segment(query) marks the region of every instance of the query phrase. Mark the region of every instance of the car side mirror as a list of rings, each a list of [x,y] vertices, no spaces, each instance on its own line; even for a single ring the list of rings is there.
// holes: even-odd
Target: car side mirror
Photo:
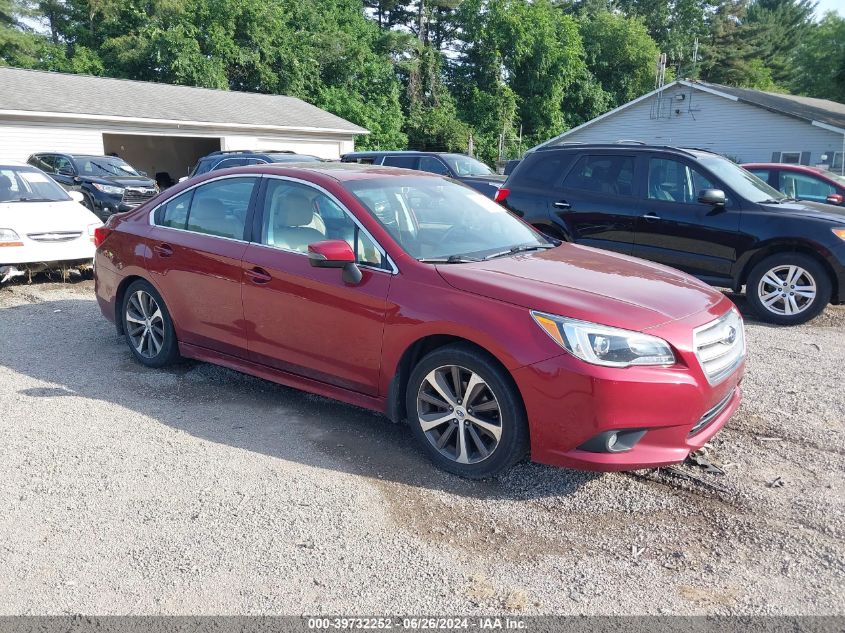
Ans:
[[[845,196],[838,194],[831,194],[826,197],[826,203],[837,205],[841,205],[845,200]]]
[[[78,203],[83,203],[84,201],[84,196],[81,192],[77,191],[73,190],[75,191],[69,191],[68,194],[72,200],[73,200]]]
[[[56,172],[60,175],[66,176],[70,176],[71,177],[75,175],[72,169],[66,168],[61,168]]]
[[[137,173],[141,176],[146,177],[148,177],[148,176],[147,172],[140,170],[139,169]]]
[[[311,266],[319,268],[339,268],[343,270],[342,277],[343,281],[351,285],[357,285],[362,280],[362,274],[356,263],[356,257],[350,245],[344,240],[325,240],[308,245],[308,252],[309,262]]]
[[[724,191],[717,189],[704,189],[699,192],[698,198],[698,202],[715,206],[724,206],[726,203],[726,197]]]

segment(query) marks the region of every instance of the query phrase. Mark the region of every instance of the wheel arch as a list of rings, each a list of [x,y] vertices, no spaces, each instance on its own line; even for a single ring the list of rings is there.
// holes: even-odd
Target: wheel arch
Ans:
[[[117,288],[115,295],[115,319],[114,321],[119,335],[125,334],[122,311],[123,304],[126,291],[129,286],[136,281],[144,281],[151,284],[155,289],[155,285],[148,279],[140,275],[132,274],[122,279]]]
[[[752,270],[758,263],[771,256],[784,253],[796,253],[811,257],[820,264],[828,275],[832,286],[831,302],[838,303],[841,298],[838,295],[839,281],[834,269],[817,247],[810,243],[791,241],[787,242],[779,241],[767,244],[759,249],[745,262],[737,279],[736,288],[737,290],[747,283],[748,278]]]
[[[418,362],[429,353],[444,346],[456,344],[462,344],[472,348],[486,356],[503,370],[504,374],[510,382],[516,396],[524,408],[524,401],[518,386],[506,364],[495,354],[476,342],[461,336],[450,334],[428,334],[417,339],[407,346],[400,358],[393,376],[390,382],[386,406],[386,413],[390,420],[397,423],[405,422],[407,415],[405,400],[405,394],[411,373]]]

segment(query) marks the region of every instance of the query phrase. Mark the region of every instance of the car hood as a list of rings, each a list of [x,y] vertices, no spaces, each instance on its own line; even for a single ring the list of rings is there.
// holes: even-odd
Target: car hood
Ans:
[[[91,224],[102,224],[101,220],[79,203],[69,199],[69,201],[0,203],[0,228],[8,228],[13,230],[21,236],[31,233],[61,231],[86,231]]]
[[[845,207],[803,200],[801,201],[788,202],[777,204],[769,204],[763,205],[772,212],[783,214],[787,213],[791,215],[795,216],[826,220],[832,222],[840,223],[845,223]]]
[[[154,188],[156,184],[155,181],[149,178],[140,176],[118,176],[108,177],[98,176],[94,177],[90,176],[82,176],[86,181],[104,184],[118,185],[123,187],[144,188]]]
[[[710,309],[725,299],[724,295],[692,277],[675,270],[631,257],[571,244],[564,244],[556,248],[464,264],[438,265],[438,271],[448,284],[459,289],[536,310],[616,327],[640,331]]]

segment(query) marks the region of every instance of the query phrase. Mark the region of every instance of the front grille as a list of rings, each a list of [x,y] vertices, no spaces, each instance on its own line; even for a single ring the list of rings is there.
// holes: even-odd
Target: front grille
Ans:
[[[34,241],[43,242],[49,242],[54,243],[71,241],[78,238],[82,235],[82,232],[64,231],[56,231],[54,232],[47,232],[26,234],[28,238]]]
[[[155,188],[149,187],[151,188],[125,188],[123,196],[123,203],[132,206],[137,206],[154,197],[157,193]]]
[[[690,437],[705,429],[727,406],[731,400],[736,390],[731,390],[720,402],[705,413],[702,417],[692,428],[688,435]]]
[[[733,309],[718,319],[694,330],[694,346],[696,355],[710,383],[714,384],[719,382],[730,374],[742,360],[745,354],[745,338],[743,321],[738,313]]]

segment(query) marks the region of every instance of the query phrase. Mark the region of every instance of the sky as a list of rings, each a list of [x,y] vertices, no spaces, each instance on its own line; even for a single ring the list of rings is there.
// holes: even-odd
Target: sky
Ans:
[[[816,11],[817,18],[821,18],[826,11],[836,11],[845,18],[845,0],[818,0]]]

